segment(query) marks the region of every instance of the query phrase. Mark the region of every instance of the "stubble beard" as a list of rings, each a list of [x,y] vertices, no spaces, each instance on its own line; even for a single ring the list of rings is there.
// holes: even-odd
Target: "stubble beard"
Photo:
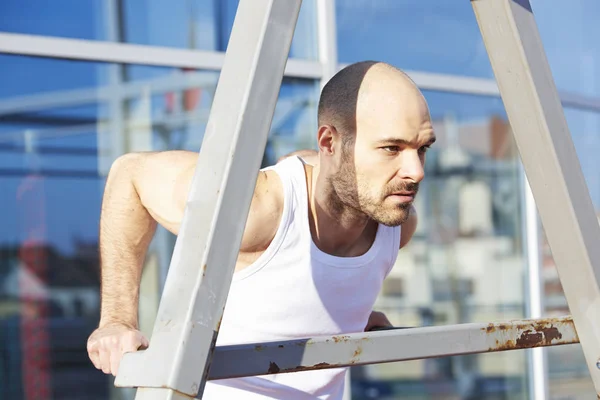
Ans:
[[[383,194],[377,195],[371,194],[369,188],[364,179],[356,179],[358,178],[351,158],[344,157],[339,171],[329,178],[329,182],[333,192],[329,200],[332,210],[340,216],[347,215],[364,216],[382,225],[393,227],[401,225],[409,218],[412,202],[392,205],[387,205],[385,201],[390,194],[401,191],[409,191],[417,193],[418,189],[418,183],[402,183],[392,188],[386,188]]]

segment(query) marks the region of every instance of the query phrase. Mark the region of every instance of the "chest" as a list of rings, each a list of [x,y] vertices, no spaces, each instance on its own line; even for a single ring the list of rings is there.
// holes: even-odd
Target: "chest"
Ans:
[[[336,334],[363,331],[383,282],[387,265],[375,264],[352,268],[338,268],[316,262],[309,257],[274,257],[266,266],[243,279],[233,282],[228,298],[220,335],[224,337],[243,331],[245,340],[272,340]]]

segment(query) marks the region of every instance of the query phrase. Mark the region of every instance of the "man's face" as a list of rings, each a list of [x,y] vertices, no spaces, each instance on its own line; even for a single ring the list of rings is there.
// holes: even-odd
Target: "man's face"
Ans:
[[[357,127],[355,137],[342,146],[337,155],[337,170],[330,182],[341,201],[345,206],[353,208],[382,224],[390,226],[400,225],[407,220],[410,208],[418,191],[419,184],[424,177],[425,153],[435,138],[425,100],[411,105],[403,104],[403,108],[395,108],[393,104],[386,104],[372,112],[357,113]]]

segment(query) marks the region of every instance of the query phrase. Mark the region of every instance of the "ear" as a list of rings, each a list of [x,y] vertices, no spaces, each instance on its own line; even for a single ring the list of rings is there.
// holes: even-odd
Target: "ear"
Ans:
[[[334,144],[337,140],[338,134],[335,127],[331,125],[323,125],[319,127],[317,138],[317,143],[320,150],[323,154],[328,155],[333,155],[335,152],[334,148]]]

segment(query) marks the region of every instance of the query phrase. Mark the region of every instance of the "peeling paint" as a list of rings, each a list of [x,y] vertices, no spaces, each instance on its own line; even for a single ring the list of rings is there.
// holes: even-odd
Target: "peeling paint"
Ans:
[[[350,336],[333,336],[333,338],[332,338],[335,343],[346,342],[350,340]]]
[[[488,324],[484,329],[487,335],[493,336],[495,345],[490,347],[490,351],[499,351],[530,348],[562,344],[578,343],[579,341],[572,318],[570,317],[552,318],[536,320],[530,323],[517,323],[510,325],[505,323],[501,324]]]
[[[280,369],[278,365],[274,362],[270,362],[269,366],[268,373],[274,374],[275,373],[279,373],[280,371]]]

